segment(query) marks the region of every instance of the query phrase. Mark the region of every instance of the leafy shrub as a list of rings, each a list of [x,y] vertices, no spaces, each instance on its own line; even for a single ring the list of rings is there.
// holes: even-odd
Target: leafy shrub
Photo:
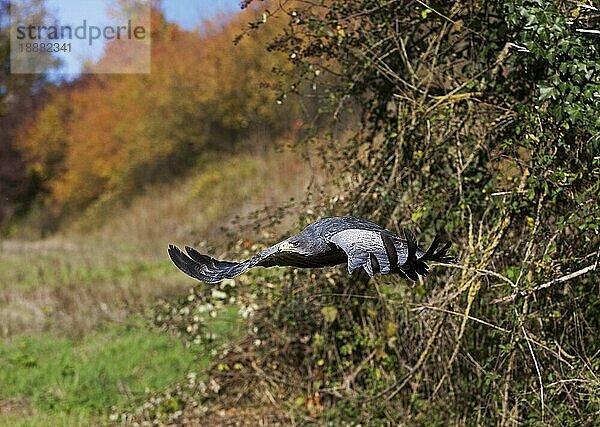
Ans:
[[[263,405],[298,421],[341,423],[429,425],[508,425],[594,425],[600,406],[597,390],[599,296],[598,287],[600,166],[598,152],[598,89],[600,56],[594,36],[580,31],[598,21],[598,11],[589,5],[566,2],[440,2],[430,5],[413,1],[334,0],[319,2],[286,2],[274,13],[287,14],[291,23],[270,47],[285,52],[322,103],[322,110],[338,118],[345,110],[358,108],[362,115],[361,128],[349,143],[338,142],[332,157],[342,155],[346,173],[339,177],[343,194],[334,194],[300,220],[302,226],[322,215],[350,213],[369,217],[395,230],[404,225],[419,231],[425,241],[440,229],[452,236],[460,263],[436,269],[426,280],[410,286],[395,277],[349,277],[339,269],[328,272],[290,272],[270,291],[265,291],[246,337],[219,355],[210,374],[220,389],[203,394],[214,410],[233,405]],[[221,363],[231,367],[237,363],[245,368],[235,372],[218,370]]]

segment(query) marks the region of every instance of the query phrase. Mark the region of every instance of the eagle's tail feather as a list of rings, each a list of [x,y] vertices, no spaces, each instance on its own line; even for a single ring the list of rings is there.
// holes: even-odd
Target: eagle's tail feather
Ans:
[[[450,241],[446,242],[438,251],[437,249],[441,242],[439,237],[437,234],[427,250],[422,256],[417,259],[415,253],[417,246],[414,234],[405,229],[404,233],[408,248],[408,252],[407,261],[398,274],[402,277],[409,280],[414,281],[418,280],[418,276],[425,276],[429,274],[429,268],[428,261],[441,262],[454,262],[455,258],[446,254],[451,245]]]
[[[404,228],[404,234],[407,245],[408,250],[407,259],[406,263],[410,263],[416,259],[416,255],[418,247],[418,243],[414,233],[408,229]]]
[[[439,262],[444,262],[451,263],[456,261],[455,257],[446,254],[448,250],[451,246],[452,242],[448,241],[443,245],[441,249],[434,254],[430,255],[430,256],[429,260]]]

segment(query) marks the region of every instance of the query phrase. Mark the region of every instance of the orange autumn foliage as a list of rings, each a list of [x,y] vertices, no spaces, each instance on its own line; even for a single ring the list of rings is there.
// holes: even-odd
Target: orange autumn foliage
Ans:
[[[30,162],[32,170],[45,183],[46,199],[59,212],[81,209],[95,201],[127,196],[147,183],[179,174],[194,164],[201,154],[208,151],[228,151],[238,144],[251,138],[257,129],[267,130],[273,136],[290,128],[295,118],[289,106],[277,104],[279,77],[271,71],[275,67],[287,67],[285,58],[265,51],[267,45],[285,22],[274,20],[235,45],[233,41],[241,32],[246,23],[255,19],[256,11],[248,10],[240,13],[224,25],[205,24],[202,33],[187,31],[167,22],[158,10],[152,13],[152,70],[148,75],[85,75],[73,83],[58,89],[46,106],[20,133],[20,145]],[[108,47],[101,61],[110,61],[118,52]]]

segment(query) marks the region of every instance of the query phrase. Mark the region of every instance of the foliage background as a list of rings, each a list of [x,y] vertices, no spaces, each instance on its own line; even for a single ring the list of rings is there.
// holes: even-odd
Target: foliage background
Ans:
[[[454,424],[593,425],[598,415],[598,342],[593,331],[598,327],[598,261],[599,125],[598,118],[600,69],[596,37],[584,31],[597,24],[598,12],[593,6],[566,2],[439,2],[434,5],[411,1],[313,2],[309,4],[288,2],[272,13],[288,15],[291,23],[270,47],[287,54],[300,76],[319,92],[321,111],[336,119],[349,109],[360,111],[361,127],[348,142],[331,141],[335,148],[324,157],[344,165],[337,179],[344,193],[333,192],[316,211],[302,219],[303,225],[322,215],[350,213],[371,218],[396,230],[402,226],[418,227],[426,237],[441,229],[454,236],[461,260],[411,288],[398,279],[379,277],[370,282],[336,273],[317,275],[297,272],[275,281],[277,290],[261,297],[263,308],[254,318],[249,338],[225,352],[213,373],[216,382],[226,385],[225,395],[274,405],[298,421],[355,420],[374,425],[400,422],[411,425]],[[231,366],[243,367],[248,375],[229,372]]]

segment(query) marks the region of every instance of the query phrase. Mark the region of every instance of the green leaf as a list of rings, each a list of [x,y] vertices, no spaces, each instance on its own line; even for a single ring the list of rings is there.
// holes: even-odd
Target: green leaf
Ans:
[[[338,312],[337,308],[334,306],[326,306],[321,309],[321,312],[326,323],[332,323],[336,320]]]
[[[543,101],[554,97],[555,89],[552,87],[545,86],[541,86],[539,87],[540,93],[540,100]]]

